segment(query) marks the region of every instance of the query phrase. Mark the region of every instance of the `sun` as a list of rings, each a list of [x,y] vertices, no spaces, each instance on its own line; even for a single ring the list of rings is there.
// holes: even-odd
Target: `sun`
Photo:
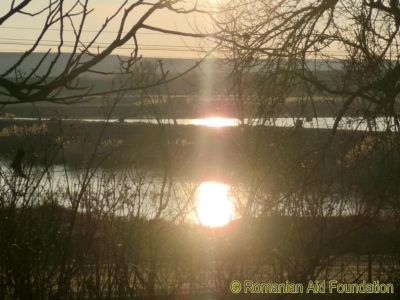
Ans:
[[[197,197],[196,212],[200,223],[205,226],[212,227],[221,227],[229,223],[232,218],[234,209],[233,203],[229,196],[229,186],[225,184],[212,181],[201,183],[198,189],[197,193]]]

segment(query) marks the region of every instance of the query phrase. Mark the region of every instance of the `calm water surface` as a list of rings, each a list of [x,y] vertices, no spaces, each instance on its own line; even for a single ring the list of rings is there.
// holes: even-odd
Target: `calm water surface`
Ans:
[[[178,125],[186,125],[203,126],[219,128],[224,127],[235,127],[243,125],[252,126],[262,126],[291,127],[300,126],[304,128],[332,129],[336,119],[332,117],[318,118],[294,118],[284,117],[265,119],[245,119],[242,121],[236,118],[210,117],[205,118],[199,118],[177,119],[175,120]],[[338,129],[347,130],[353,130],[364,131],[366,130],[379,131],[393,130],[395,125],[392,118],[380,117],[368,120],[360,117],[356,118],[348,117],[343,117],[338,125]],[[119,119],[113,118],[108,120],[108,123],[147,124],[174,124],[174,119],[161,119],[157,120],[153,118],[133,118]],[[98,118],[86,118],[80,119],[66,118],[60,120],[64,122],[76,122],[103,123],[107,121],[106,119]],[[13,120],[30,121],[40,120],[38,118],[32,118],[14,117]],[[56,119],[45,118],[41,118],[42,121],[50,121]],[[8,120],[10,118],[0,117],[0,120]]]

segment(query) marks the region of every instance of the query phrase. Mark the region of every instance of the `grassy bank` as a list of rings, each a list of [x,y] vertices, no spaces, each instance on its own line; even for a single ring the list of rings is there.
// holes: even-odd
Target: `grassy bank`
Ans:
[[[333,170],[340,166],[340,161],[349,158],[359,144],[368,139],[379,139],[380,134],[373,135],[362,132],[338,131],[327,152],[326,146],[331,136],[331,131],[318,129],[305,129],[266,127],[233,127],[215,128],[187,125],[183,126],[115,123],[108,124],[66,121],[62,123],[55,121],[40,122],[36,121],[0,121],[0,157],[11,161],[20,147],[26,151],[25,162],[37,164],[67,164],[74,167],[85,167],[88,163],[96,164],[101,163],[102,167],[122,167],[132,165],[153,169],[169,169],[178,175],[202,177],[221,177],[221,179],[243,179],[259,168],[276,175],[289,172],[293,177],[314,166],[322,158],[326,159],[325,166]]]

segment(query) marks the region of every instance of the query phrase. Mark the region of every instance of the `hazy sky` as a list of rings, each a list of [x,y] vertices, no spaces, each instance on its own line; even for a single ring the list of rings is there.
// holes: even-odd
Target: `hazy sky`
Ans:
[[[201,52],[213,46],[213,42],[200,39],[190,38],[185,38],[153,32],[145,30],[141,30],[138,35],[138,41],[141,49],[140,53],[146,57],[189,57],[194,58],[203,56]],[[47,13],[43,13],[41,16],[33,17],[21,14],[12,17],[0,27],[0,51],[5,52],[12,52],[23,51],[29,47],[36,37],[43,25]],[[145,22],[146,24],[173,30],[177,30],[189,32],[212,32],[209,20],[205,16],[191,14],[187,15],[177,14],[164,9],[155,13],[149,20]],[[81,40],[88,41],[102,25],[106,18],[115,12],[117,8],[123,1],[111,0],[93,0],[89,2],[94,11],[88,16],[85,27],[85,34]],[[54,25],[53,30],[48,31],[37,51],[46,51],[50,48],[54,49],[58,42],[59,38],[58,25]],[[107,29],[99,39],[96,45],[102,47],[111,41],[116,34],[115,31],[119,23],[117,19]],[[34,12],[39,10],[45,6],[50,1],[42,0],[34,0],[23,11],[30,12]],[[64,39],[67,46],[63,50],[67,52],[74,38],[71,31],[72,27],[67,23],[65,26],[65,35]],[[134,10],[127,23],[126,29],[128,29],[149,6]],[[0,15],[4,14],[12,2],[3,0],[0,9]],[[128,54],[132,47],[132,43],[118,50],[117,54]],[[191,5],[193,1],[182,1],[187,5]],[[66,5],[71,5],[74,1],[65,1]],[[209,3],[213,3],[208,0],[203,0]],[[156,1],[146,1],[153,3]]]

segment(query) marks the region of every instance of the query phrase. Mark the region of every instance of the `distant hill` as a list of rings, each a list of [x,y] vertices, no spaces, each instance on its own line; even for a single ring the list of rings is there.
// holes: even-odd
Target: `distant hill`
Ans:
[[[199,60],[193,59],[189,59],[163,58],[162,60],[165,71],[169,71],[171,73],[181,73],[196,65]],[[23,53],[9,52],[0,52],[0,73],[4,73],[9,68],[16,63]],[[103,72],[108,71],[117,71],[119,68],[119,58],[115,55],[109,55],[94,68],[94,70]],[[20,66],[19,70],[26,73],[30,72],[44,56],[44,53],[34,53],[25,59],[24,63]],[[213,71],[224,71],[228,72],[228,69],[222,60],[214,59],[209,59],[202,64],[202,69],[213,69]],[[62,71],[70,55],[66,53],[61,55],[50,76],[55,76]],[[54,53],[48,55],[48,57],[36,74],[44,74],[47,70],[51,62],[55,57],[55,53]],[[160,59],[156,58],[142,58],[142,62],[157,64]],[[84,56],[84,60],[90,59],[88,55]],[[92,72],[87,76],[96,76]],[[124,59],[128,58],[121,56]]]
[[[170,93],[176,102],[175,107],[176,116],[183,117],[197,117],[212,112],[219,115],[228,116],[235,116],[233,103],[234,83],[230,74],[231,65],[228,61],[221,59],[207,59],[197,69],[178,78],[168,84],[168,89],[162,84],[148,91],[156,95]],[[45,102],[39,103],[34,107],[30,103],[6,106],[0,109],[0,116],[10,113],[22,117],[36,117],[40,107],[40,116],[50,118],[61,115],[73,118],[102,118],[105,113],[101,110],[104,101],[103,97],[95,97],[88,103],[60,106]],[[117,108],[115,108],[113,118],[126,118],[142,116],[154,111],[163,111],[162,104],[149,104],[145,106],[139,105],[142,98],[140,89],[128,92],[123,97]],[[85,73],[80,79],[80,86],[91,87],[91,92],[107,92],[115,88],[113,76],[105,76],[94,73]],[[168,79],[191,68],[199,62],[194,59],[163,58],[162,61],[164,70],[169,72]],[[327,70],[325,61],[311,60],[307,62],[310,68],[317,70],[316,75],[319,79],[328,83],[334,81],[332,77],[337,75]],[[110,54],[93,69],[104,72],[118,71],[120,61],[118,57]],[[0,75],[21,58],[22,53],[0,53]],[[29,73],[43,57],[44,53],[34,53],[29,56],[19,68],[20,73]],[[290,110],[292,114],[302,114],[313,115],[315,107],[296,107],[296,101],[289,101],[286,108]],[[53,77],[62,72],[69,57],[68,54],[62,54],[49,77]],[[318,103],[317,108],[320,115],[332,115],[332,106],[325,103]],[[47,71],[50,63],[55,58],[55,54],[50,54],[36,74],[42,74]],[[294,83],[289,92],[294,99],[301,94],[301,90]],[[140,63],[148,63],[158,66],[159,58],[143,58]],[[64,88],[60,95],[72,95],[73,91]],[[269,81],[265,81],[265,86],[269,85]],[[315,96],[320,95],[315,90]]]
[[[165,70],[171,73],[181,73],[189,69],[197,64],[199,59],[171,58],[163,58],[162,61]],[[226,60],[213,58],[205,60],[201,65],[199,72],[211,72],[228,74],[231,68],[226,62]],[[13,52],[0,52],[0,73],[4,72],[14,64],[20,58],[23,53]],[[109,55],[95,67],[93,69],[97,71],[117,71],[119,68],[119,58],[115,55]],[[27,73],[31,71],[43,57],[45,53],[33,53],[28,57],[20,67],[19,71]],[[58,61],[54,67],[51,76],[55,76],[62,71],[69,57],[69,53],[61,54],[61,55]],[[328,69],[325,61],[319,60],[310,60],[306,63],[311,69],[315,69],[319,71],[327,71]],[[40,75],[46,72],[50,63],[54,59],[56,54],[52,52],[36,73]],[[142,62],[154,64],[158,64],[159,58],[142,58]],[[340,69],[341,64],[339,61],[335,62],[331,61],[330,65]],[[92,73],[88,74],[88,76],[97,76]],[[89,59],[89,56],[85,55],[84,59]],[[128,57],[121,56],[121,58],[125,59]]]

